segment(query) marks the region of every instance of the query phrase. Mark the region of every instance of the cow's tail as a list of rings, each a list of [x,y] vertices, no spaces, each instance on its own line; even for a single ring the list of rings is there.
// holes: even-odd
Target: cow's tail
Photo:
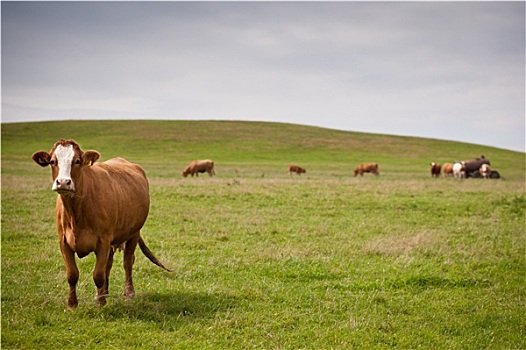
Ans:
[[[173,271],[169,269],[164,266],[153,253],[146,245],[141,236],[138,243],[140,248],[143,253],[151,262],[167,271],[171,272]]]

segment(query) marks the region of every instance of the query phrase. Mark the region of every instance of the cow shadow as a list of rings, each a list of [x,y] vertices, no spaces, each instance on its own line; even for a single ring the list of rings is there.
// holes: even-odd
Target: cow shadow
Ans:
[[[103,317],[108,320],[126,319],[128,321],[134,320],[166,324],[171,322],[180,323],[194,322],[200,319],[207,318],[213,318],[217,313],[221,313],[229,310],[235,308],[238,302],[235,296],[217,293],[207,293],[195,292],[178,291],[171,293],[153,293],[137,294],[135,298],[131,299],[127,299],[123,297],[110,299],[107,306],[100,308],[98,317]]]

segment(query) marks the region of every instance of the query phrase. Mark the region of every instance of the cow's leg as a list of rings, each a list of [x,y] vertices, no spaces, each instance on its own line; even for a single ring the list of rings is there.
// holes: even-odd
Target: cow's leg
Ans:
[[[105,295],[109,295],[109,281],[110,273],[113,263],[114,253],[115,251],[112,246],[109,251],[108,261],[106,269],[106,280],[104,288],[105,289],[104,294]]]
[[[126,242],[124,253],[124,259],[123,261],[125,273],[125,296],[128,298],[133,298],[135,295],[132,278],[132,271],[135,259],[134,253],[140,237],[139,233]]]
[[[78,301],[76,293],[76,285],[78,281],[79,277],[79,271],[77,267],[73,250],[67,245],[65,241],[61,241],[60,244],[61,251],[66,268],[66,275],[69,287],[68,299],[67,304],[67,309],[70,310],[76,308],[78,305]]]
[[[96,251],[95,250],[96,258],[96,263],[95,268],[93,274],[93,279],[95,284],[97,288],[97,292],[96,299],[101,307],[106,304],[107,289],[107,269],[110,257],[111,249],[111,245],[108,243],[100,243]]]

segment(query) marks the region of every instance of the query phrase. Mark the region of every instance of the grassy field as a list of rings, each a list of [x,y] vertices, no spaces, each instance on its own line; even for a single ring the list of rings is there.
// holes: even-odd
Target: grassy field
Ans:
[[[105,121],[2,124],[2,349],[249,349],[412,349],[526,349],[525,300],[525,154],[477,145],[436,140],[355,133],[286,124],[234,122]],[[64,313],[68,288],[56,236],[50,169],[42,169],[31,160],[31,153],[42,149],[48,151],[58,138],[75,138],[84,150],[97,149],[105,160],[119,155],[144,166],[151,184],[151,212],[142,234],[148,245],[174,273],[159,270],[138,251],[134,272],[136,299],[125,300],[122,254],[117,254],[111,276],[109,305],[97,308],[92,273],[95,260],[93,254],[79,261],[79,310]],[[431,179],[428,169],[430,161],[447,162],[472,158],[484,154],[503,178],[499,180]],[[207,157],[215,160],[217,177],[182,178],[180,173],[190,160]],[[352,177],[357,162],[378,161],[381,176]],[[287,175],[287,166],[291,161],[308,168],[302,177]]]

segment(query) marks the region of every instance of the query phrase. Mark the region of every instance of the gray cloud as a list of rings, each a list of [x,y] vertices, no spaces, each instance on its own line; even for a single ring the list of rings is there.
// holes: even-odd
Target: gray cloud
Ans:
[[[414,3],[338,2],[286,2],[193,3],[185,2],[2,2],[2,87],[3,121],[84,118],[229,119],[282,121],[350,130],[430,137],[471,142],[524,151],[525,83],[525,5],[521,2]]]

